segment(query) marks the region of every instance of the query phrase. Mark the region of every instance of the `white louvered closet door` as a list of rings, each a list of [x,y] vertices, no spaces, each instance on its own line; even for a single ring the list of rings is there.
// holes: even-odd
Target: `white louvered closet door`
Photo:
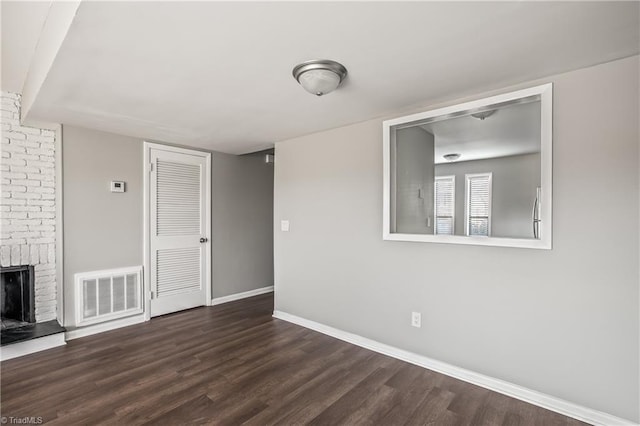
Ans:
[[[207,302],[207,294],[205,286],[207,281],[208,256],[207,209],[207,158],[201,156],[155,149],[151,149],[150,154],[151,165],[150,188],[150,251],[151,317],[203,305]]]

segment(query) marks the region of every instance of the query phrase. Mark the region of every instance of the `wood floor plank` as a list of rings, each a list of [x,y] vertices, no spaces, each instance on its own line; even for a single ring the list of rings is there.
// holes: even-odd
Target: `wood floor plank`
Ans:
[[[42,416],[45,423],[53,425],[124,425],[161,424],[254,425],[434,425],[576,426],[583,423],[479,387],[367,350],[272,317],[273,297],[269,294],[213,307],[203,307],[155,318],[149,322],[70,341],[64,346],[1,363],[1,402],[2,416]]]
[[[346,420],[352,413],[365,403],[372,393],[372,390],[379,390],[389,378],[395,373],[398,366],[390,368],[379,368],[374,371],[336,401],[324,410],[308,424],[315,426],[339,424],[352,424]]]
[[[380,419],[384,417],[391,409],[397,400],[398,391],[386,385],[381,385],[370,394],[364,398],[364,401],[357,407],[347,411],[348,415],[343,417],[340,423],[349,425],[353,424],[362,425],[376,425],[381,424]]]
[[[434,373],[416,366],[407,364],[399,373],[387,382],[387,385],[393,387],[399,391],[395,402],[390,409],[380,421],[379,424],[391,426],[401,425],[405,425],[429,393],[433,387],[438,385],[437,381],[433,380]]]
[[[438,424],[438,420],[442,418],[444,414],[448,412],[447,407],[456,395],[451,392],[437,387],[431,388],[431,390],[421,402],[413,414],[406,423],[408,425],[416,425]]]

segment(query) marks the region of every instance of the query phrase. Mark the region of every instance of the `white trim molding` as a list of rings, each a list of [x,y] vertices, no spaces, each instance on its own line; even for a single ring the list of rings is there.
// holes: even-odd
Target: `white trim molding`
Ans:
[[[383,213],[382,240],[491,246],[541,249],[552,250],[552,148],[553,134],[552,130],[553,112],[552,98],[553,86],[551,82],[537,86],[459,104],[383,121]],[[461,115],[486,110],[486,108],[498,108],[504,105],[516,102],[528,102],[536,99],[540,102],[540,156],[541,160],[540,177],[541,197],[540,201],[541,215],[539,239],[523,238],[483,237],[472,237],[457,235],[410,234],[395,232],[395,191],[393,187],[396,173],[395,166],[396,130],[423,124],[436,119],[452,118]]]
[[[145,317],[143,313],[138,315],[124,318],[82,327],[71,329],[65,332],[66,340],[71,340],[92,335],[125,327],[145,322]]]
[[[637,423],[567,401],[505,381],[478,373],[388,345],[313,321],[280,311],[274,310],[272,317],[292,323],[376,352],[473,384],[576,419],[598,426],[626,426],[637,425]]]
[[[65,304],[64,293],[64,231],[63,227],[64,223],[63,217],[64,211],[63,206],[64,202],[63,173],[63,128],[61,124],[55,126],[54,154],[55,156],[55,194],[56,202],[55,206],[56,210],[55,226],[56,256],[55,254],[56,280],[57,288],[56,292],[57,302],[57,319],[59,324],[65,324],[64,308]]]
[[[61,332],[59,333],[30,340],[15,343],[0,347],[0,360],[3,361],[27,355],[45,350],[66,345],[65,334]]]
[[[251,297],[264,294],[274,292],[274,286],[268,286],[248,291],[215,298],[211,300],[211,306],[219,305],[222,304]]]

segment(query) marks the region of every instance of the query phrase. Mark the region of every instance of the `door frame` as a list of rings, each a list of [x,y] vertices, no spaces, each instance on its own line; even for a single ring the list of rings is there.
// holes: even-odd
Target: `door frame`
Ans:
[[[143,141],[143,148],[143,264],[144,298],[143,296],[144,317],[145,321],[150,320],[151,288],[150,272],[151,249],[150,244],[150,202],[151,190],[150,185],[151,181],[150,176],[151,170],[150,153],[152,149],[197,156],[206,158],[205,183],[205,235],[209,242],[205,248],[205,257],[206,261],[205,272],[205,300],[203,305],[210,306],[212,298],[212,246],[213,242],[211,236],[212,215],[211,210],[212,189],[211,176],[212,154],[208,152],[145,141]]]

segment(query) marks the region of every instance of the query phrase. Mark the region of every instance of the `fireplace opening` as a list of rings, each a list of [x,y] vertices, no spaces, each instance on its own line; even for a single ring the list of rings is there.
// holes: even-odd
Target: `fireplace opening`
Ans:
[[[30,265],[22,265],[24,266],[4,267],[0,268],[0,308],[1,330],[6,330],[14,328],[23,327],[36,322],[35,318],[34,289],[34,267]]]
[[[35,276],[34,267],[29,265],[22,266],[0,267],[0,318],[1,322],[0,337],[0,346],[4,346],[65,332],[65,328],[60,325],[56,319],[42,322],[36,322],[35,309]]]

